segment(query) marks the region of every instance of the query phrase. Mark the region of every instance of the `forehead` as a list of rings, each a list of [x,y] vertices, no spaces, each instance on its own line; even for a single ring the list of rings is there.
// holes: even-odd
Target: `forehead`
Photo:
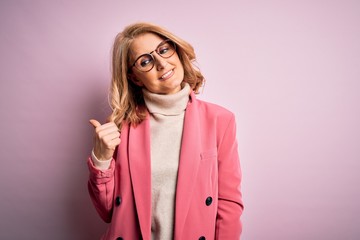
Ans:
[[[159,44],[163,41],[163,39],[157,35],[152,33],[146,33],[136,37],[133,41],[130,47],[132,58],[135,59],[139,56],[145,53],[148,53],[154,51]]]

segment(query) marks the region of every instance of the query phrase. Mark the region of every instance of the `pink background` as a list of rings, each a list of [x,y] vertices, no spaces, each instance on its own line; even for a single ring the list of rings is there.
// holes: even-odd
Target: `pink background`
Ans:
[[[360,213],[360,134],[360,2],[355,0],[316,1],[215,1],[180,1],[176,4],[169,1],[51,1],[1,1],[0,3],[0,70],[1,158],[0,239],[98,239],[106,226],[97,215],[87,194],[87,170],[85,161],[92,147],[92,129],[87,120],[94,117],[102,121],[109,112],[107,105],[107,91],[109,83],[109,52],[114,37],[125,25],[138,21],[149,21],[162,25],[192,43],[198,53],[198,63],[207,80],[205,88],[199,98],[225,106],[237,114],[238,136],[243,172],[243,191],[245,204],[243,240],[360,239],[359,217]]]

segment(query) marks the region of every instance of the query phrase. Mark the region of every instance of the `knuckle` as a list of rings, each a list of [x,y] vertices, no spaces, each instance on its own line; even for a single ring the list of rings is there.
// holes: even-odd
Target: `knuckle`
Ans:
[[[99,138],[102,138],[103,134],[101,131],[97,131],[96,134]]]
[[[96,126],[95,131],[98,135],[101,130],[99,127],[98,127],[97,128]]]
[[[106,144],[110,143],[109,142],[109,136],[103,136],[102,139],[102,141]]]

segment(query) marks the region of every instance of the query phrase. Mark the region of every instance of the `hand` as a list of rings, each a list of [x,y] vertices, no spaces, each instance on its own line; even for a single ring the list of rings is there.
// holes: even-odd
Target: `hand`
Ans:
[[[94,153],[98,160],[106,160],[111,159],[117,146],[121,143],[120,137],[120,133],[118,128],[114,122],[109,122],[102,125],[96,120],[92,119],[88,121],[93,125],[95,129],[94,140]]]

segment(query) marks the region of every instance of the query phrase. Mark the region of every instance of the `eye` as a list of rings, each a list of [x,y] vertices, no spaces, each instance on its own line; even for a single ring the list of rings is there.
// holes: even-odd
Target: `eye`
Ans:
[[[144,67],[145,67],[152,63],[153,60],[151,56],[149,55],[145,55],[141,57],[140,57],[138,61],[137,61],[139,66]]]
[[[158,52],[160,55],[166,54],[170,49],[170,45],[167,43],[159,47]]]

